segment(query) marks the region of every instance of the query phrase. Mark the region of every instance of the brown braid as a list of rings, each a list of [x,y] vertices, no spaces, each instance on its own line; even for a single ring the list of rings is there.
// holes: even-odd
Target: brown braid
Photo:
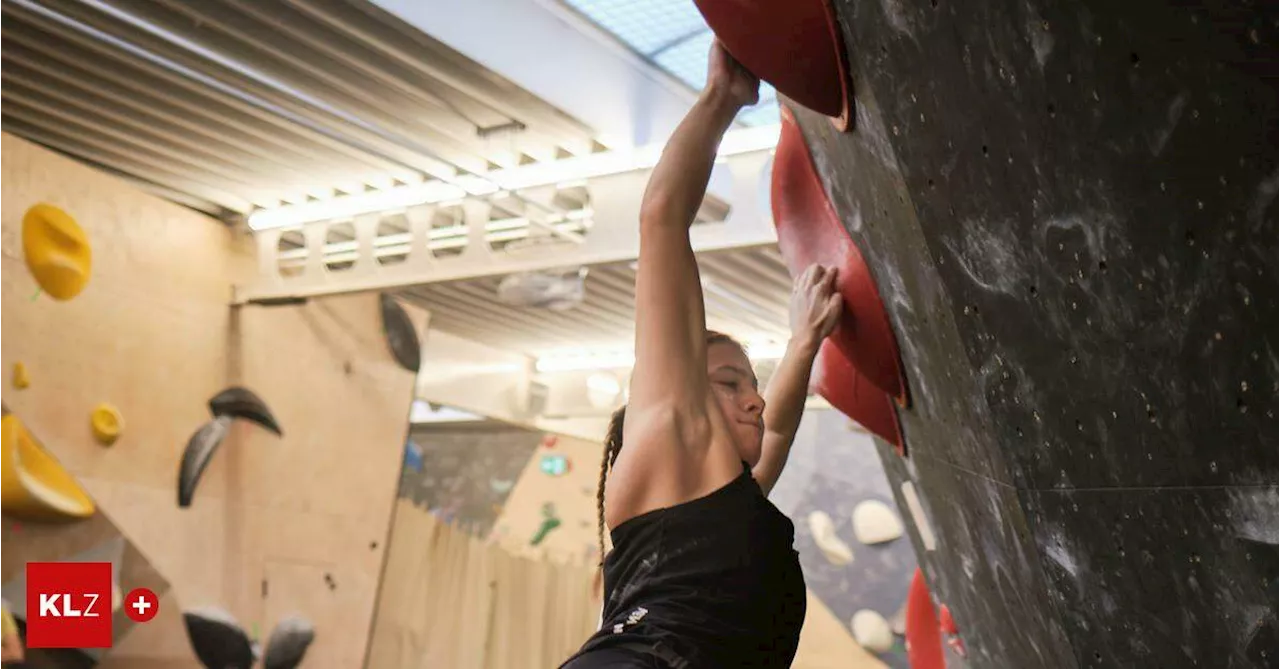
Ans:
[[[615,411],[611,417],[605,441],[600,470],[597,495],[598,542],[599,548],[600,566],[603,567],[605,551],[604,536],[604,508],[605,486],[607,475],[611,469],[621,449],[626,407],[625,405]]]
[[[605,487],[607,476],[615,463],[622,446],[626,407],[625,404],[612,414],[604,443],[597,490],[597,503],[598,539],[600,566],[603,567],[605,553],[604,534],[605,530],[604,511]],[[730,343],[743,349],[740,343],[728,335],[719,332],[707,330],[705,341],[708,346],[718,343]]]

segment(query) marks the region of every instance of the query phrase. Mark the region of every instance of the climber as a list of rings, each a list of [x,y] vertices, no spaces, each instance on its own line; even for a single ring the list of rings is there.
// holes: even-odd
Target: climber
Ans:
[[[636,288],[636,361],[631,380],[629,405],[614,415],[606,442],[598,501],[601,535],[607,520],[614,548],[603,560],[604,601],[601,627],[563,669],[606,667],[790,667],[805,615],[806,593],[790,520],[765,498],[783,470],[803,409],[810,371],[820,343],[832,332],[844,304],[835,289],[835,270],[814,266],[797,279],[791,305],[792,338],[763,398],[744,348],[728,336],[707,331],[696,261],[688,231],[705,193],[717,146],[739,110],[757,100],[759,83],[717,43],[711,49],[707,86],[669,141],[651,177],[641,207],[639,261]]]
[[[24,661],[25,654],[23,641],[8,601],[3,599],[0,603],[0,622],[2,622],[2,631],[0,631],[0,661],[6,664],[13,663],[20,663]]]

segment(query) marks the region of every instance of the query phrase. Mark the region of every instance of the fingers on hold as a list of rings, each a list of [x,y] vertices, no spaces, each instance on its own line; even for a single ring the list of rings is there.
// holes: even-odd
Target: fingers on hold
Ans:
[[[801,274],[794,283],[793,288],[798,290],[803,289],[812,284],[816,265],[810,265]]]

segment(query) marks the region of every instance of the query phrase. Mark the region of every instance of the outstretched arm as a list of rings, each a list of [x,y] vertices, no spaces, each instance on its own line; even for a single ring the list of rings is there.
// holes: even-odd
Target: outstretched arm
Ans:
[[[641,207],[640,244],[636,290],[636,362],[631,383],[629,418],[633,419],[654,403],[669,402],[702,410],[709,391],[705,365],[705,316],[696,260],[689,241],[689,228],[704,197],[718,145],[738,111],[757,97],[758,81],[739,66],[718,43],[712,47],[707,87],[669,140],[647,186]]]
[[[764,415],[765,430],[760,460],[753,470],[753,477],[767,496],[776,483],[787,461],[803,412],[813,363],[822,342],[835,328],[843,307],[842,297],[835,289],[836,271],[813,264],[794,283],[790,309],[792,336],[765,393],[766,407]]]
[[[708,451],[715,434],[709,406],[711,392],[706,369],[705,313],[696,260],[689,240],[689,228],[704,197],[718,145],[737,112],[757,97],[758,81],[738,65],[717,42],[711,50],[707,88],[669,140],[645,190],[640,216],[640,245],[636,284],[636,327],[635,358],[623,440],[627,445],[619,454],[605,492],[606,519],[611,526],[638,513],[684,501],[691,490],[702,488],[700,461]]]

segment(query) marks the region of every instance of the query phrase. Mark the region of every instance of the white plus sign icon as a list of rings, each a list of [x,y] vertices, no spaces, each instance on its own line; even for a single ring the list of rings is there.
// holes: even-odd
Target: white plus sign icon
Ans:
[[[158,598],[154,592],[146,588],[136,588],[126,595],[125,600],[128,604],[126,608],[126,613],[130,619],[136,622],[146,622],[154,618],[158,611],[159,605]]]

